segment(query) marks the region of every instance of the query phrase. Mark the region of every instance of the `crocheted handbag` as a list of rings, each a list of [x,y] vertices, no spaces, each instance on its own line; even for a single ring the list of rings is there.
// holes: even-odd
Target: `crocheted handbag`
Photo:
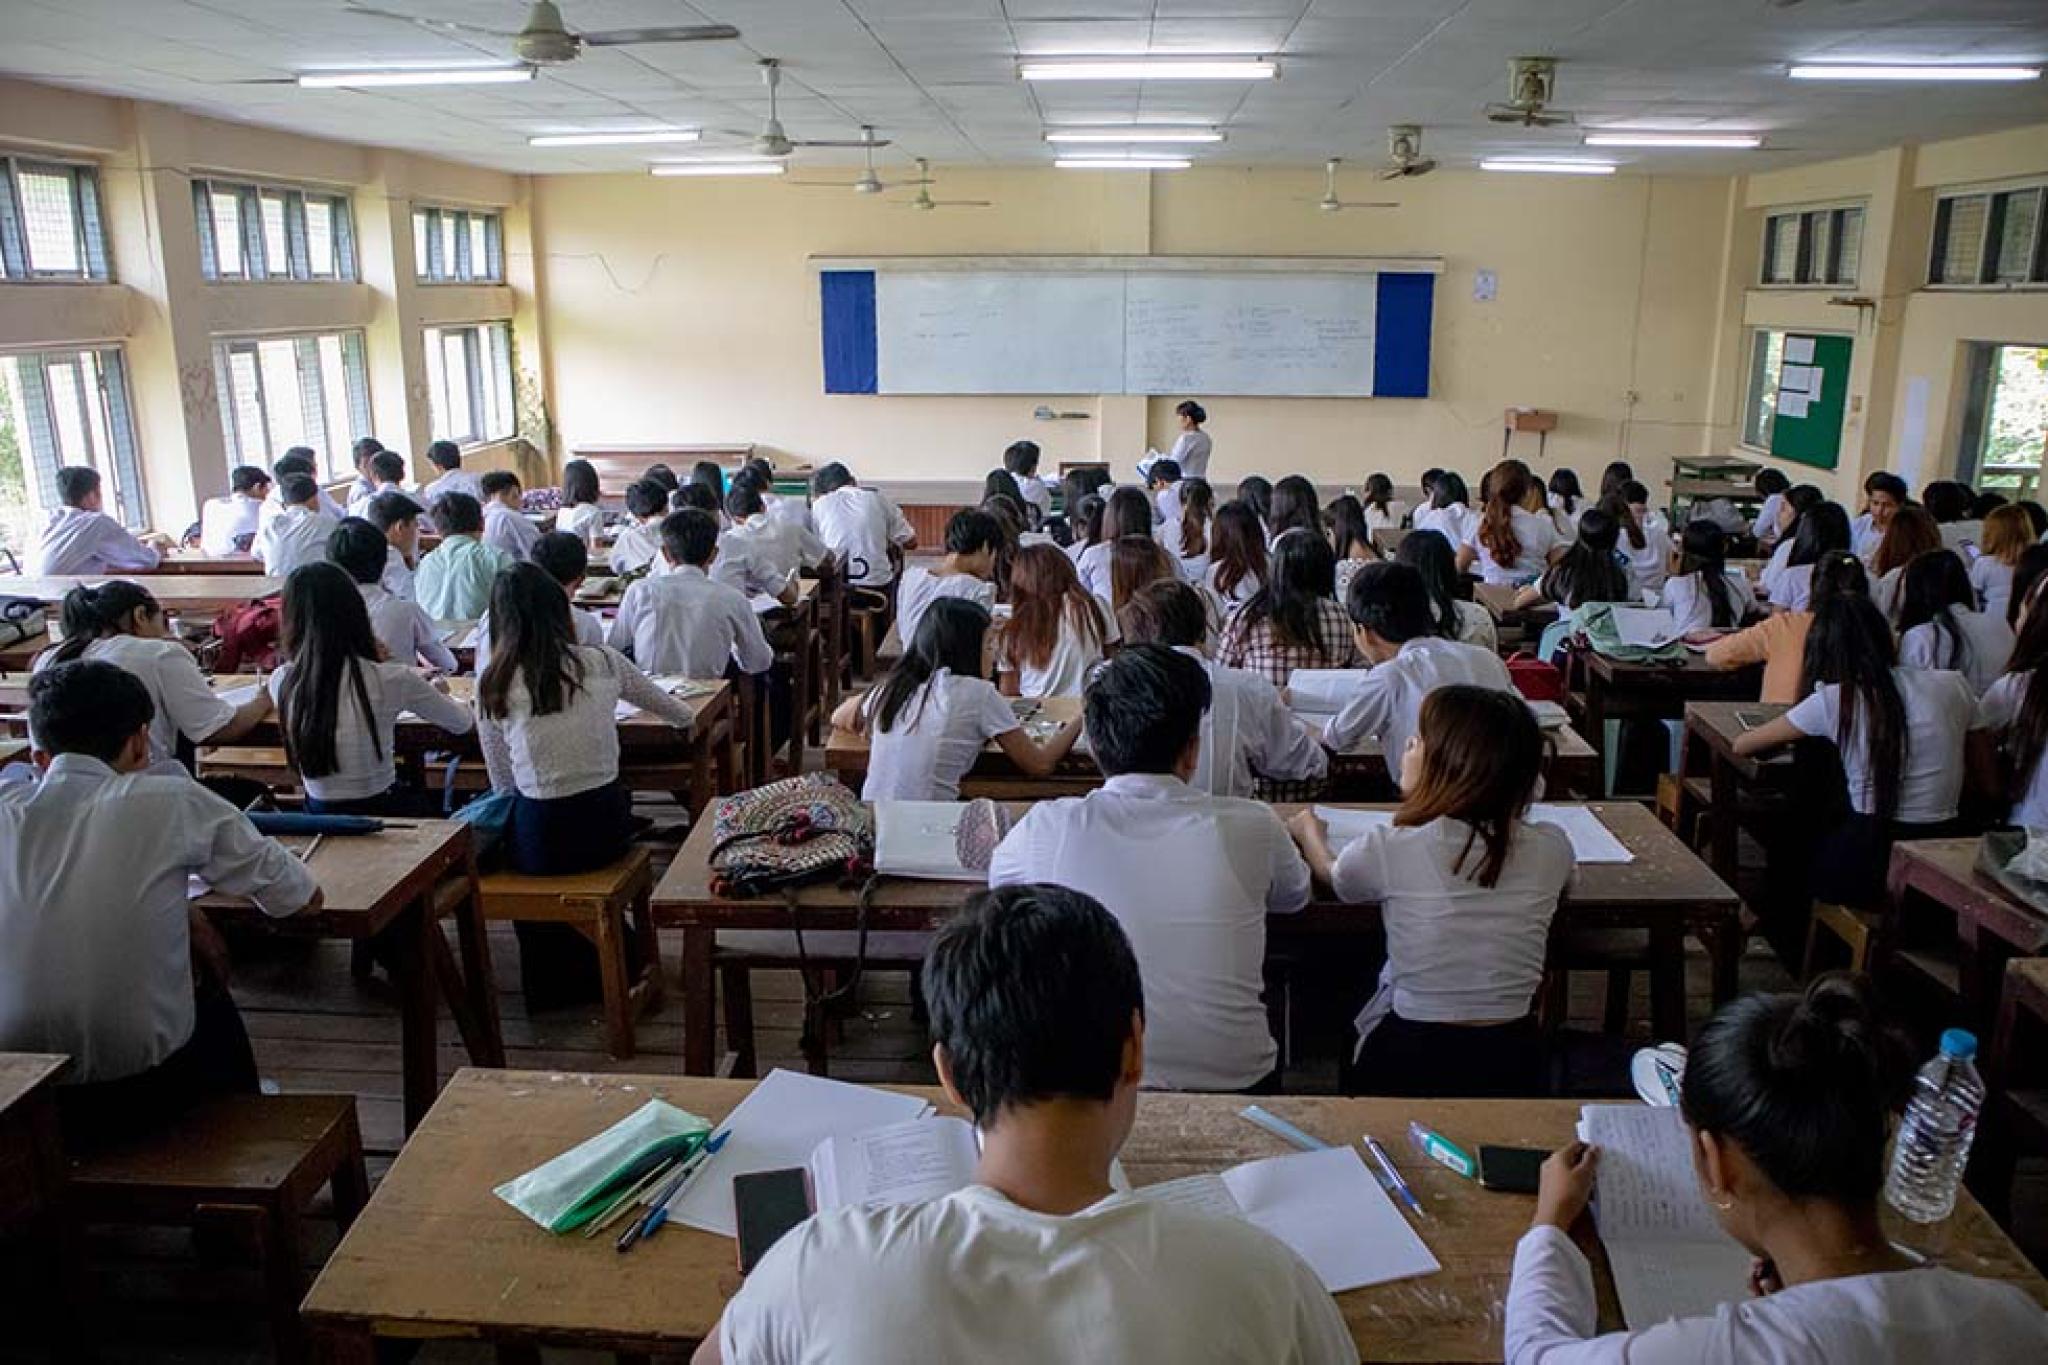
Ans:
[[[867,875],[872,861],[874,842],[872,811],[830,774],[816,773],[786,779],[721,799],[713,812],[713,847],[710,859],[714,892],[722,896],[747,897],[774,888],[830,878]]]

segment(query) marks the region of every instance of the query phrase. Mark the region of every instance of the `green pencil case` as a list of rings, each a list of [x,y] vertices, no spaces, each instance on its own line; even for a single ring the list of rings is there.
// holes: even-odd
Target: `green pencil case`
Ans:
[[[497,1196],[546,1230],[558,1234],[576,1231],[605,1210],[624,1191],[666,1158],[687,1156],[707,1139],[712,1129],[709,1121],[660,1100],[652,1100],[602,1133],[493,1191]]]

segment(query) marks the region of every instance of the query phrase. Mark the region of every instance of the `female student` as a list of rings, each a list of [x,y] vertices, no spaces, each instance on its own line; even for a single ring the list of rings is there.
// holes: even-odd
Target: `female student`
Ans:
[[[1652,521],[1647,487],[1632,480],[1623,483],[1614,499],[1601,505],[1614,515],[1623,532],[1619,549],[1626,562],[1630,601],[1646,600],[1646,594],[1661,593],[1668,576],[1672,549],[1671,537],[1666,526]]]
[[[1978,605],[1989,615],[2004,618],[2011,598],[2014,569],[2025,550],[2038,541],[2038,537],[2024,508],[2018,505],[2006,505],[1993,509],[1984,520],[1979,556],[1969,567],[1969,581],[1976,593]]]
[[[600,503],[599,479],[593,465],[586,460],[575,459],[564,464],[561,490],[562,506],[556,517],[555,530],[578,536],[588,549],[596,547],[606,518]]]
[[[1211,523],[1215,513],[1214,491],[1205,479],[1187,479],[1180,483],[1180,516],[1159,528],[1157,534],[1175,558],[1181,578],[1188,583],[1199,585],[1204,581],[1211,561],[1210,548]]]
[[[2041,761],[2048,748],[2048,649],[2048,611],[2029,609],[2022,614],[2023,622],[2006,671],[1985,692],[1977,710],[1973,728],[1983,732],[1996,749],[2000,760],[1986,767],[1998,775],[1997,789],[2010,808],[2005,823],[2024,828],[2048,828],[2048,765]]]
[[[1407,535],[1396,549],[1395,561],[1416,569],[1423,579],[1441,637],[1496,650],[1499,635],[1492,614],[1483,606],[1470,600],[1471,583],[1456,571],[1454,551],[1442,535]]]
[[[1710,629],[1725,630],[1741,626],[1755,601],[1748,580],[1726,567],[1726,535],[1718,525],[1707,521],[1694,521],[1686,527],[1681,537],[1679,570],[1664,586],[1660,601],[1673,617],[1677,631],[1682,635]]]
[[[1150,536],[1126,536],[1112,548],[1110,567],[1110,593],[1104,604],[1113,618],[1131,597],[1153,582],[1164,580],[1178,580],[1180,575],[1173,557]]]
[[[1318,497],[1313,484],[1303,476],[1291,475],[1280,479],[1274,486],[1267,528],[1270,543],[1289,530],[1302,529],[1320,535],[1323,531]]]
[[[996,601],[995,575],[998,559],[1006,545],[1005,529],[995,517],[980,509],[964,509],[951,517],[946,528],[943,558],[934,569],[913,563],[902,571],[897,594],[897,626],[900,638],[906,640],[916,633],[921,616],[934,602],[948,598],[966,598],[988,608]]]
[[[1891,515],[1876,548],[1867,558],[1872,576],[1871,593],[1873,601],[1888,619],[1896,621],[1901,580],[1907,565],[1924,554],[1943,549],[1938,528],[1929,514],[1917,505],[1899,508]]]
[[[1222,634],[1217,657],[1222,664],[1258,674],[1283,689],[1296,668],[1346,668],[1360,665],[1349,617],[1334,599],[1335,560],[1329,544],[1320,534],[1295,529],[1280,537],[1273,546],[1268,582],[1233,612]]]
[[[1113,491],[1107,501],[1098,538],[1076,563],[1083,585],[1092,593],[1106,601],[1111,597],[1110,569],[1113,550],[1117,542],[1125,536],[1151,537],[1153,533],[1153,509],[1151,501],[1141,489],[1125,486]]]
[[[395,730],[398,717],[408,711],[449,734],[466,734],[475,727],[471,711],[424,677],[409,661],[384,662],[363,596],[348,573],[333,563],[311,563],[292,572],[283,590],[281,642],[283,662],[267,683],[281,720],[287,754],[305,789],[305,808],[313,814],[419,814],[419,795],[399,788],[395,763]]]
[[[1035,531],[1040,524],[1035,505],[1027,500],[1021,486],[1008,470],[998,469],[990,472],[985,479],[983,491],[983,503],[999,497],[1009,500],[1015,506],[1023,531]]]
[[[1543,976],[1549,926],[1576,862],[1570,841],[1557,827],[1525,821],[1538,784],[1546,745],[1532,714],[1518,694],[1454,683],[1432,690],[1421,705],[1418,727],[1399,757],[1403,803],[1390,826],[1374,829],[1333,854],[1325,825],[1310,809],[1289,824],[1313,872],[1345,902],[1381,904],[1388,953],[1376,993],[1357,1019],[1360,1041],[1343,1081],[1345,1093],[1406,1096],[1452,1094],[1490,1096],[1542,1093],[1542,1045],[1531,1006]]]
[[[1246,504],[1254,511],[1260,523],[1262,540],[1269,544],[1272,538],[1270,527],[1274,487],[1271,481],[1259,475],[1251,475],[1240,481],[1236,494],[1237,500]]]
[[[1762,501],[1750,527],[1750,533],[1760,549],[1767,550],[1773,548],[1781,530],[1779,519],[1784,502],[1784,495],[1791,485],[1788,478],[1780,469],[1766,467],[1758,470],[1753,481],[1754,490]]]
[[[1982,519],[1974,515],[1975,494],[1967,485],[1951,480],[1937,480],[1926,484],[1922,494],[1923,503],[1938,525],[1945,545],[1968,558],[1973,558],[1979,551],[1983,530]]]
[[[1807,693],[1805,666],[1807,641],[1813,619],[1813,608],[1824,598],[1837,592],[1868,596],[1867,575],[1862,561],[1846,551],[1826,553],[1815,567],[1812,598],[1807,609],[1772,613],[1756,624],[1711,642],[1703,658],[1710,668],[1731,669],[1762,663],[1764,668],[1759,700],[1771,704],[1791,705]]]
[[[1555,526],[1548,516],[1530,512],[1525,505],[1531,493],[1531,480],[1514,463],[1504,462],[1490,473],[1488,494],[1474,537],[1459,550],[1458,564],[1461,571],[1476,570],[1484,583],[1520,587],[1536,579],[1562,552]]]
[[[1017,674],[1017,694],[1026,697],[1079,697],[1091,669],[1105,657],[1108,646],[1117,640],[1114,619],[1082,585],[1071,561],[1053,546],[1031,545],[1018,550],[1011,581],[1011,615],[1001,628],[999,657],[1002,670]]]
[[[1975,694],[1981,696],[2005,670],[2016,640],[2003,615],[1976,610],[1976,594],[1957,554],[1938,550],[1913,561],[1904,572],[1897,627],[1900,635],[1900,665],[1912,669],[1947,669],[1962,673]]]
[[[1554,516],[1559,519],[1561,533],[1568,534],[1576,529],[1580,517],[1590,504],[1586,502],[1580,481],[1575,471],[1569,468],[1561,467],[1552,472],[1547,485],[1548,504]]]
[[[1217,510],[1210,527],[1210,562],[1202,584],[1225,611],[1248,601],[1263,589],[1270,571],[1267,543],[1257,513],[1250,505],[1240,500],[1227,503]]]
[[[1603,506],[1584,509],[1576,538],[1535,584],[1525,587],[1516,599],[1519,607],[1546,600],[1569,612],[1592,603],[1624,603],[1634,600],[1625,563],[1617,548],[1622,530],[1615,515]]]
[[[1367,477],[1360,498],[1367,527],[1372,531],[1400,529],[1407,512],[1407,506],[1394,498],[1394,486],[1390,477],[1381,471]]]
[[[149,590],[133,582],[115,579],[98,585],[73,588],[64,598],[60,614],[64,640],[35,659],[35,671],[79,658],[111,663],[140,678],[155,708],[150,725],[150,756],[152,764],[176,761],[181,740],[194,746],[233,744],[271,714],[271,698],[261,691],[238,705],[213,691],[189,649],[169,635],[165,614]]]
[[[1595,1337],[1598,1314],[1591,1268],[1568,1234],[1593,1194],[1602,1153],[1576,1141],[1552,1156],[1542,1170],[1532,1226],[1517,1247],[1504,1320],[1507,1365],[1581,1365],[1626,1361],[1642,1365],[1748,1365],[1752,1362],[1855,1361],[1862,1365],[1909,1365],[1933,1360],[2018,1361],[2048,1357],[2048,1317],[2019,1289],[1909,1258],[1890,1242],[1878,1216],[1892,1115],[1910,1090],[1912,1058],[1882,1024],[1862,980],[1833,974],[1818,979],[1800,995],[1750,995],[1725,1005],[1702,1027],[1690,1050],[1679,1097],[1689,1152],[1704,1200],[1725,1232],[1755,1257],[1749,1286],[1729,1285],[1725,1304],[1712,1313]]]
[[[1806,607],[1811,596],[1813,567],[1825,553],[1849,550],[1850,538],[1847,514],[1839,505],[1823,501],[1801,513],[1782,569],[1773,575],[1767,566],[1765,584],[1772,605],[1775,609],[1796,611]]]
[[[722,508],[728,491],[722,467],[714,460],[699,460],[692,466],[690,481],[710,489],[718,507]]]
[[[1358,499],[1347,494],[1332,501],[1322,512],[1322,531],[1330,541],[1336,560],[1336,597],[1340,602],[1344,600],[1350,581],[1360,566],[1382,559],[1373,541],[1365,509]]]
[[[1106,506],[1105,499],[1094,493],[1088,493],[1066,502],[1068,526],[1071,538],[1064,551],[1077,567],[1090,548],[1101,541]]]
[[[1041,777],[1051,774],[1079,736],[1082,722],[1078,716],[1041,744],[1028,738],[1010,705],[982,675],[983,650],[992,619],[986,609],[976,602],[950,598],[933,603],[891,673],[871,692],[847,698],[832,716],[834,726],[872,736],[869,767],[862,793],[864,800],[957,801],[960,782],[991,739],[1025,775]]]

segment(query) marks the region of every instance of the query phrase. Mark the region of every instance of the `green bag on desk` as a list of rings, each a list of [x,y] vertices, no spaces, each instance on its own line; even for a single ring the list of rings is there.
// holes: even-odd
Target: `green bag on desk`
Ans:
[[[575,1232],[607,1208],[617,1197],[665,1158],[686,1156],[710,1136],[710,1122],[657,1099],[651,1101],[602,1133],[493,1191],[498,1197],[553,1234]]]
[[[1615,603],[1589,603],[1573,612],[1577,633],[1582,634],[1595,652],[1622,662],[1642,664],[1681,664],[1687,655],[1684,645],[1676,641],[1660,646],[1641,645],[1624,641],[1614,617]]]

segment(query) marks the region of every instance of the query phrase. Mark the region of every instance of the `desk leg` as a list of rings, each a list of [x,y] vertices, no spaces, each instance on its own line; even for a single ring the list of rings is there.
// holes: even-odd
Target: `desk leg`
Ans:
[[[1596,799],[1606,799],[1609,795],[1607,778],[1606,731],[1606,708],[1605,687],[1596,670],[1589,663],[1585,666],[1586,684],[1584,717],[1586,728],[1585,738],[1595,755],[1595,769],[1593,791]]]
[[[712,960],[716,931],[709,927],[689,926],[684,928],[680,978],[683,995],[683,1031],[684,1075],[709,1076],[715,1073],[715,984]]]
[[[1738,991],[1739,964],[1746,943],[1741,928],[1741,911],[1737,909],[1718,916],[1709,924],[1701,924],[1696,931],[1708,953],[1710,968],[1710,988],[1713,1001],[1717,1007],[1735,998]]]
[[[436,990],[426,933],[430,930],[438,932],[422,901],[408,906],[386,929],[381,938],[381,948],[400,994],[404,1120],[407,1133],[414,1130],[434,1101],[438,1089],[437,1018]]]
[[[706,724],[693,736],[690,748],[691,766],[689,789],[687,795],[687,808],[693,826],[710,803],[717,737],[715,724]]]
[[[482,1067],[503,1068],[506,1063],[495,977],[489,946],[487,924],[483,915],[476,860],[473,854],[466,862],[467,895],[457,912],[457,929],[462,965],[463,986],[462,997],[470,1021],[464,1039],[472,1062]],[[436,925],[433,932],[446,950]],[[457,1002],[451,998],[451,1009]]]
[[[323,1325],[310,1330],[310,1357],[318,1365],[374,1365],[378,1358],[375,1340],[369,1329],[351,1325]]]
[[[792,650],[791,712],[788,776],[795,776],[803,771],[810,707],[813,612],[805,611],[794,618],[793,625],[796,636]]]
[[[1710,768],[1713,832],[1711,854],[1715,874],[1731,887],[1735,887],[1739,866],[1740,799],[1738,778],[1734,765],[1717,752],[1712,758]]]
[[[1651,1013],[1656,1032],[1656,1041],[1685,1041],[1686,1035],[1683,927],[1668,916],[1660,916],[1650,927],[1651,973]]]

